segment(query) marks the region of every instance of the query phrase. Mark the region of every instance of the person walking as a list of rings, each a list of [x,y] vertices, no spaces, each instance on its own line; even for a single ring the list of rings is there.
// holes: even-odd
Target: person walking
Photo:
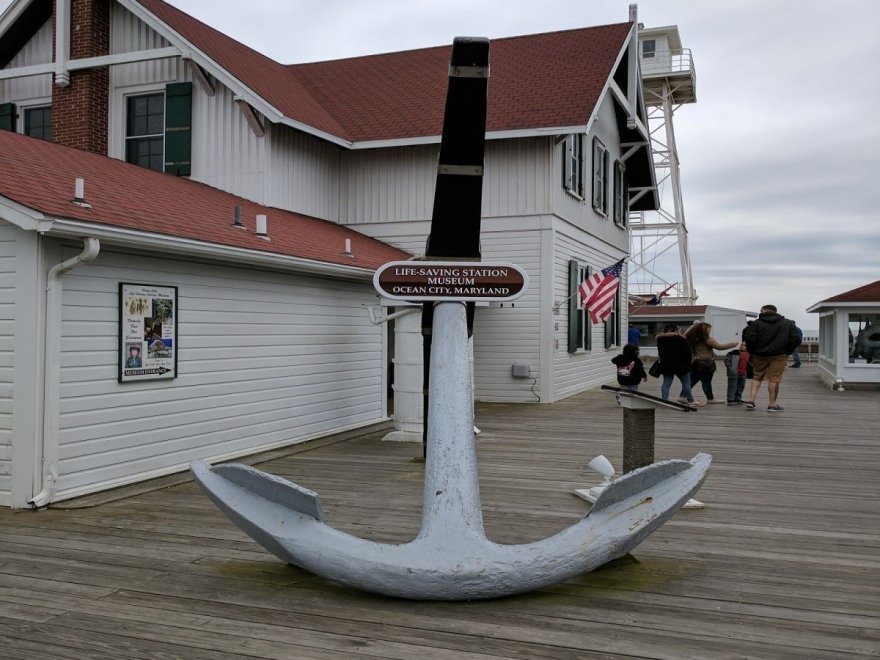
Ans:
[[[777,401],[779,389],[787,362],[787,356],[793,352],[800,342],[794,322],[779,314],[775,305],[763,305],[757,319],[750,322],[742,332],[742,337],[751,356],[754,376],[750,389],[749,399],[745,403],[746,410],[755,410],[755,401],[762,382],[766,379],[768,383],[768,412],[779,412],[785,410]]]
[[[801,329],[795,325],[795,330],[797,334],[798,338],[798,345],[791,354],[793,362],[790,366],[792,368],[801,368],[801,360],[798,348],[803,340],[803,333]]]
[[[715,399],[712,387],[712,381],[716,368],[714,349],[723,350],[733,348],[739,344],[736,340],[725,343],[719,343],[711,334],[712,325],[705,322],[696,322],[686,331],[685,336],[693,353],[693,359],[690,377],[692,389],[700,382],[708,403],[724,403],[719,399]]]
[[[746,380],[751,377],[751,370],[749,362],[750,358],[745,343],[741,343],[739,348],[733,350],[726,354],[724,359],[727,375],[727,405],[742,405],[742,396],[745,386]]]
[[[633,325],[629,325],[628,332],[628,343],[636,347],[639,347],[642,334],[638,327]]]
[[[639,357],[639,348],[631,344],[627,344],[622,348],[622,353],[614,357],[611,361],[617,368],[617,381],[620,387],[631,391],[637,391],[640,382],[647,380],[647,374]]]
[[[663,380],[661,387],[661,396],[664,400],[668,400],[671,386],[675,376],[680,380],[682,389],[679,401],[694,407],[704,405],[695,401],[692,394],[690,382],[690,372],[692,357],[692,351],[687,341],[676,324],[667,324],[664,328],[662,333],[657,336],[657,346],[660,369]]]

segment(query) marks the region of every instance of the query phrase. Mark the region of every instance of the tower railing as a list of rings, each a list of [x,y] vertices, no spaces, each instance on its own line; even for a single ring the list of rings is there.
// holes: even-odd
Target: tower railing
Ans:
[[[692,73],[694,69],[692,55],[690,49],[654,50],[654,57],[646,57],[643,55],[640,60],[641,68],[643,77],[661,75]]]

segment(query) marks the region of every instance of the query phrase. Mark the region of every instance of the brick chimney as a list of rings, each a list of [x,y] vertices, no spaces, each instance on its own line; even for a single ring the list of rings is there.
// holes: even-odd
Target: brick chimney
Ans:
[[[108,154],[108,124],[109,66],[99,68],[70,71],[70,85],[65,87],[52,83],[52,125],[53,142],[103,155]],[[75,59],[108,55],[110,42],[109,0],[70,0],[70,58]],[[53,26],[55,26],[55,14],[56,0],[53,4]],[[53,55],[55,41],[53,28]]]

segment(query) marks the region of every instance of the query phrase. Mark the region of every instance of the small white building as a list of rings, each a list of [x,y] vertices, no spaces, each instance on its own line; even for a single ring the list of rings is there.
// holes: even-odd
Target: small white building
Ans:
[[[849,389],[880,389],[880,280],[818,302],[805,311],[819,314],[819,354],[818,373],[823,382],[830,387]]]
[[[641,333],[640,348],[642,357],[652,357],[657,355],[656,346],[656,335],[662,332],[664,326],[670,323],[674,323],[684,330],[697,321],[712,324],[712,335],[721,342],[740,340],[742,331],[750,320],[757,318],[758,313],[708,305],[644,305],[636,306],[630,305],[629,320],[630,327],[637,327]]]

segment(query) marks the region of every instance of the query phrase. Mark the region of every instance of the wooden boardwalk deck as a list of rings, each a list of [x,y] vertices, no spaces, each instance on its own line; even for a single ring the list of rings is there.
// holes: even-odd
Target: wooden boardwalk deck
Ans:
[[[471,603],[407,602],[353,591],[281,563],[232,526],[190,482],[87,508],[0,513],[0,656],[6,660],[169,658],[223,660],[229,658],[537,658],[877,658],[880,646],[880,393],[832,392],[822,387],[809,364],[789,371],[782,389],[783,414],[766,413],[766,391],[756,412],[719,405],[694,413],[657,412],[657,458],[688,457],[701,450],[714,454],[714,463],[700,497],[706,509],[680,512],[625,559],[564,584],[521,596]],[[620,467],[622,414],[610,394],[592,390],[552,406],[478,404],[480,479],[487,535],[498,542],[521,543],[545,537],[573,523],[589,507],[571,491],[599,481],[584,468],[589,459],[602,452]],[[418,530],[423,466],[415,461],[421,446],[380,442],[376,434],[299,446],[260,467],[320,492],[328,521],[340,529],[385,542],[407,542]],[[644,390],[656,394],[659,383],[653,379]]]

